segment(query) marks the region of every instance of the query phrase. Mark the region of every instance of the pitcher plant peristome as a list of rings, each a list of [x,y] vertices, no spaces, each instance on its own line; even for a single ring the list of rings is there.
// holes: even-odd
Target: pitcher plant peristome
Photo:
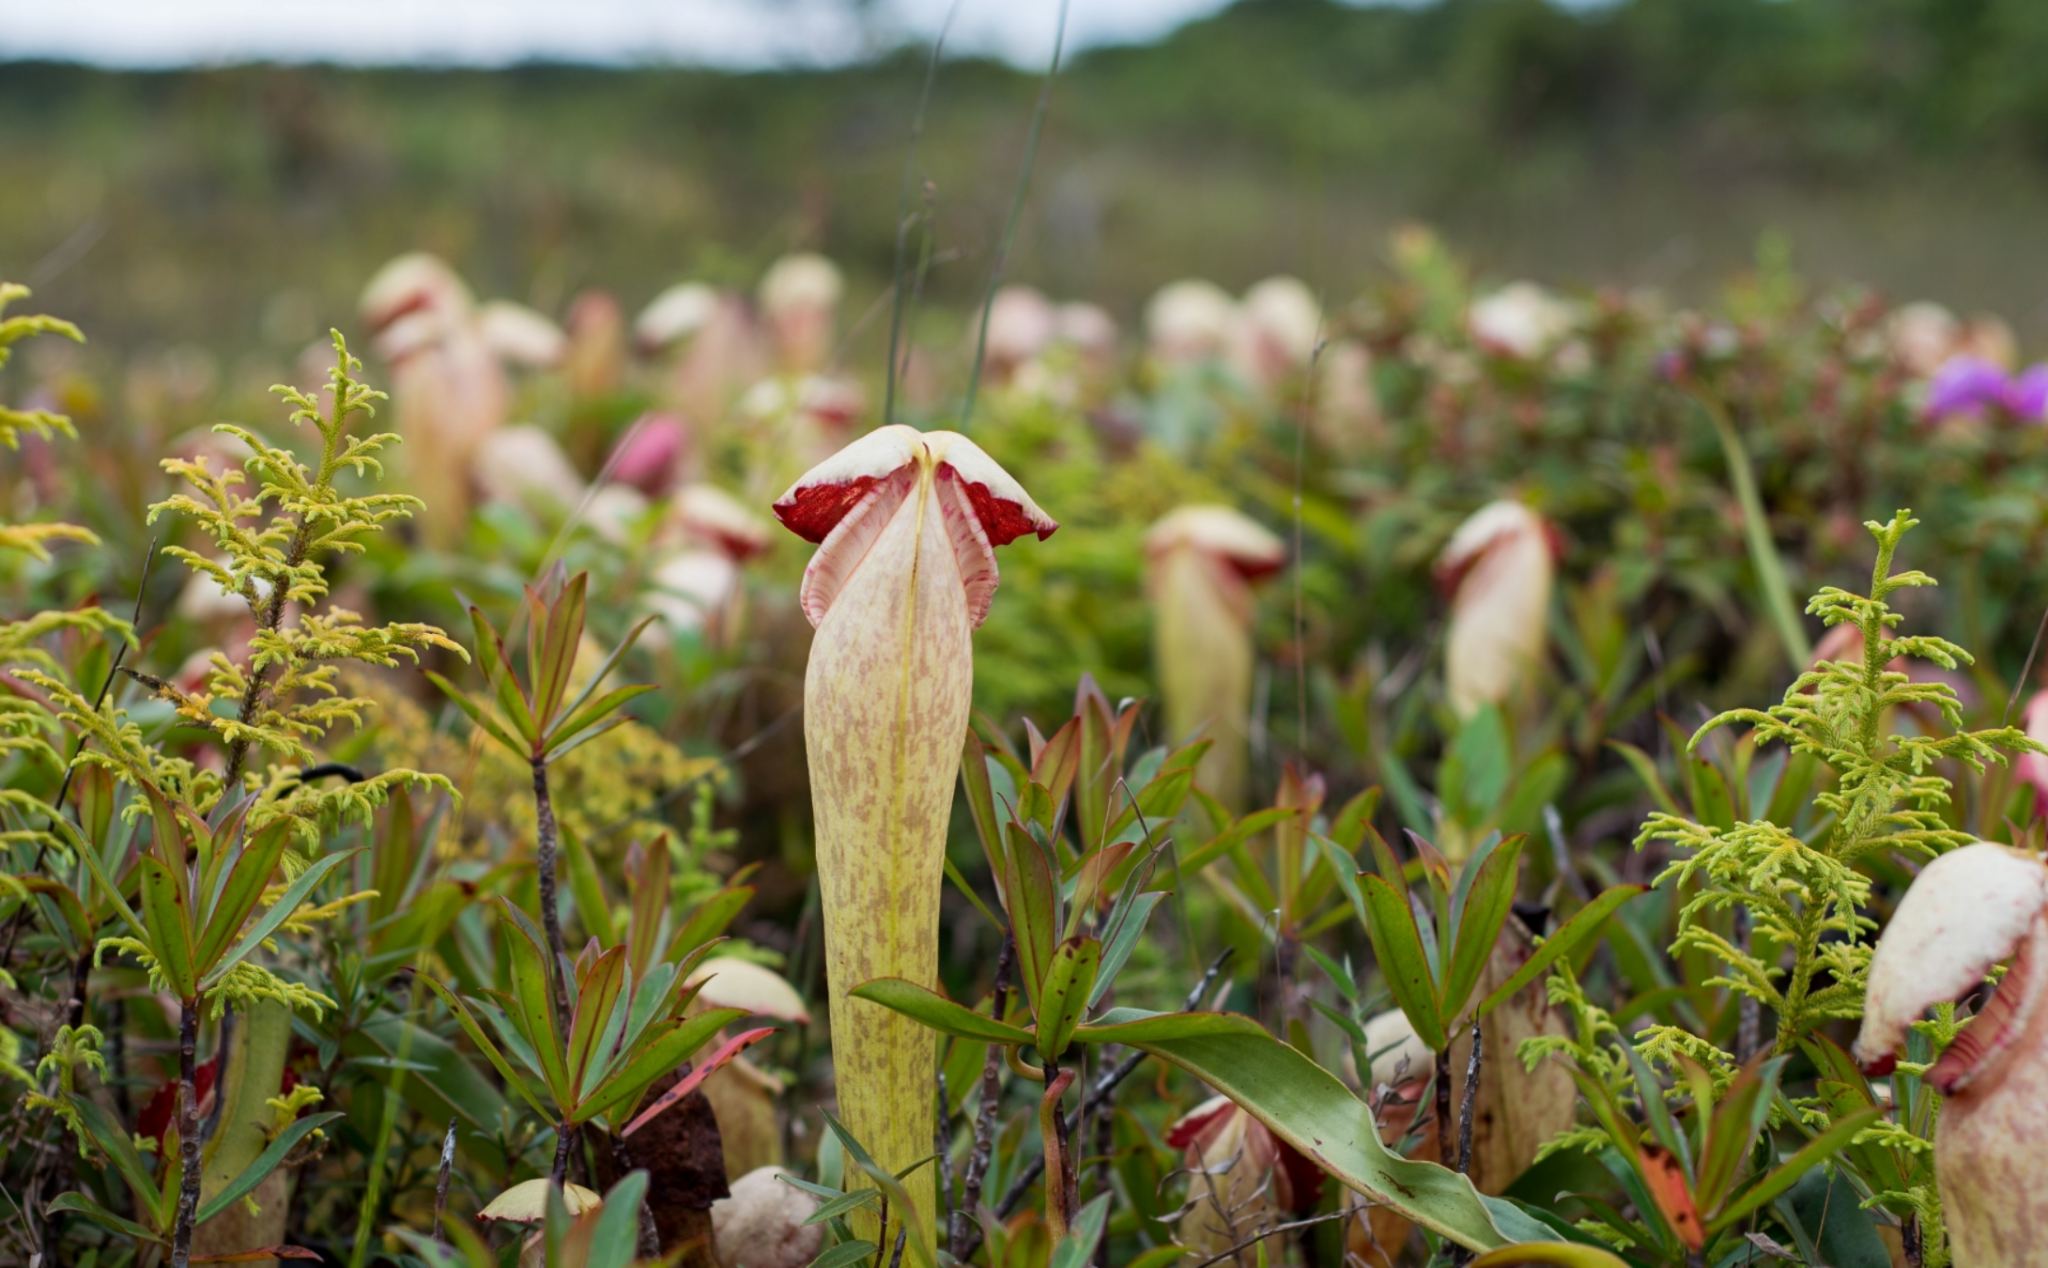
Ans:
[[[805,729],[822,891],[832,1038],[841,1119],[884,1167],[896,1172],[930,1154],[933,1140],[936,1049],[933,1034],[909,1018],[848,995],[860,983],[883,976],[936,985],[939,906],[946,834],[972,698],[971,632],[985,617],[999,577],[992,549],[1028,532],[1047,537],[1058,527],[1007,473],[965,436],[892,424],[866,435],[801,477],[773,508],[786,527],[820,546],[804,573],[800,604],[816,630],[805,683]],[[907,1180],[928,1230],[935,1227],[935,1189],[928,1167]]]

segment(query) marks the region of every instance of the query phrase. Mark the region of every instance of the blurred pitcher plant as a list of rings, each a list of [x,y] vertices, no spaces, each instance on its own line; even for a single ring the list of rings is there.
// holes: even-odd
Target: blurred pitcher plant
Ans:
[[[1154,646],[1167,732],[1177,742],[1201,732],[1213,741],[1200,763],[1199,778],[1204,788],[1233,810],[1243,808],[1247,787],[1254,662],[1253,585],[1282,569],[1287,557],[1285,544],[1276,535],[1230,507],[1202,505],[1181,508],[1158,521],[1146,536],[1148,589],[1154,610]]]

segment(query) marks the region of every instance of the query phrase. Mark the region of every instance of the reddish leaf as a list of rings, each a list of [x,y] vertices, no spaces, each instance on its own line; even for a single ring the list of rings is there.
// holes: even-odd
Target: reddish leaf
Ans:
[[[619,1134],[623,1138],[631,1136],[652,1119],[694,1092],[708,1076],[727,1064],[747,1048],[774,1033],[774,1028],[760,1028],[744,1032],[728,1040],[709,1057],[637,1115]]]

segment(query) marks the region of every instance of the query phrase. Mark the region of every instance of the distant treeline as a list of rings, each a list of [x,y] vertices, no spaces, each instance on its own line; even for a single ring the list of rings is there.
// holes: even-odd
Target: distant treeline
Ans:
[[[1167,277],[1201,271],[1232,285],[1285,269],[1339,294],[1370,275],[1392,224],[1415,217],[1438,223],[1487,268],[1568,283],[1640,282],[1694,290],[1742,265],[1765,229],[1781,229],[1814,272],[2003,309],[2036,326],[2043,292],[2011,259],[2035,248],[2048,194],[2048,10],[2039,0],[1635,0],[1591,7],[1508,0],[1360,8],[1317,0],[1247,0],[1152,45],[1085,52],[1059,78],[1011,271],[1050,289],[1104,296],[1128,312]],[[499,72],[250,67],[162,73],[107,72],[45,63],[0,63],[0,275],[46,274],[43,292],[113,345],[171,337],[283,343],[346,313],[356,286],[384,257],[419,244],[446,253],[488,291],[552,305],[586,284],[616,288],[630,305],[685,273],[745,284],[772,255],[799,243],[831,251],[873,295],[888,279],[924,52],[910,49],[851,69],[749,73],[531,65]],[[957,60],[940,70],[908,209],[932,243],[927,294],[955,306],[977,294],[1014,190],[1039,75],[984,60]]]

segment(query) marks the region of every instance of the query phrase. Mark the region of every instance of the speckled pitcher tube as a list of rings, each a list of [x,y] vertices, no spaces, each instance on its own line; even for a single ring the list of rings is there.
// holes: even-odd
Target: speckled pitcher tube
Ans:
[[[936,986],[939,908],[947,827],[972,700],[972,633],[987,613],[999,577],[992,549],[1028,532],[1046,538],[1058,527],[1008,474],[969,440],[955,433],[891,425],[860,438],[803,476],[774,506],[784,525],[819,547],[806,570],[801,605],[816,631],[806,672],[804,729],[815,817],[838,1107],[845,1126],[889,1171],[898,1172],[931,1153],[935,1126],[936,1036],[914,1020],[849,995],[862,982],[889,976]],[[908,1181],[926,1238],[934,1237],[934,1171],[925,1166]],[[894,1240],[867,1216],[861,1233]]]

